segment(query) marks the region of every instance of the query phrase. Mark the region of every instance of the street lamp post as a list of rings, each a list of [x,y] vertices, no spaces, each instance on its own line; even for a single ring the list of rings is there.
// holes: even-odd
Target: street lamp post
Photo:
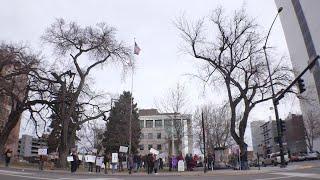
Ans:
[[[283,141],[282,136],[283,136],[280,125],[281,125],[280,122],[278,109],[277,104],[278,106],[278,102],[276,99],[273,83],[271,74],[270,67],[267,55],[266,48],[267,42],[272,28],[279,14],[283,9],[284,8],[280,7],[269,29],[263,48],[266,61],[268,70],[268,74],[270,79],[271,88],[272,92],[272,98],[274,109],[277,126],[278,141],[279,145],[281,162],[281,166],[282,168],[286,166],[285,164],[284,155]]]

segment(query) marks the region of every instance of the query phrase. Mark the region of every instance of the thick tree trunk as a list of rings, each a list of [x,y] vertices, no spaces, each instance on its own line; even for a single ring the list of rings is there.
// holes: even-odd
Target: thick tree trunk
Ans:
[[[20,111],[11,111],[8,118],[6,123],[0,134],[0,152],[2,155],[5,150],[5,146],[9,136],[13,128],[16,126],[20,119],[22,112]]]

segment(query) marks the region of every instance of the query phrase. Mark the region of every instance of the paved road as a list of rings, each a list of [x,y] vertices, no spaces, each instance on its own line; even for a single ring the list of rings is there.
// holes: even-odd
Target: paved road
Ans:
[[[8,169],[0,168],[0,180],[19,180],[23,179],[48,180],[74,180],[78,179],[107,180],[124,180],[129,179],[138,180],[142,179],[159,180],[167,180],[171,179],[184,180],[194,180],[192,179],[207,180],[211,179],[218,180],[273,180],[282,179],[287,180],[316,179],[320,179],[320,161],[316,161],[311,163],[301,163],[298,165],[294,165],[289,167],[285,169],[276,168],[258,171],[248,171],[244,172],[230,171],[220,171],[212,172],[208,174],[204,175],[200,173],[200,176],[197,176],[190,174],[185,173],[180,175],[165,175],[161,174],[157,175],[134,174],[133,176],[123,175],[117,175],[89,174],[85,173],[77,174],[71,174],[67,172],[58,172],[46,171],[40,172],[32,170],[27,170],[23,171],[18,169]]]

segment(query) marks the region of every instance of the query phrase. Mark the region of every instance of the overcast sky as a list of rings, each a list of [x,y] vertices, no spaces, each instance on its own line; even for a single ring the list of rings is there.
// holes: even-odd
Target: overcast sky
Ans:
[[[47,27],[57,18],[63,18],[69,21],[75,21],[82,25],[94,25],[99,22],[104,22],[117,28],[117,38],[124,41],[133,46],[134,37],[142,50],[135,60],[137,67],[134,77],[134,96],[139,108],[150,108],[155,107],[155,100],[160,98],[178,82],[185,84],[187,93],[190,100],[190,109],[204,101],[213,101],[220,98],[220,91],[208,93],[204,98],[202,94],[202,85],[197,81],[190,78],[187,74],[196,72],[196,61],[180,51],[179,47],[182,43],[177,30],[172,22],[184,13],[188,18],[197,19],[209,15],[212,10],[219,6],[230,12],[245,6],[249,15],[256,19],[259,24],[267,31],[277,11],[276,6],[273,0],[248,0],[244,1],[238,0],[86,0],[17,0],[3,0],[0,7],[0,40],[12,42],[25,42],[31,45],[35,50],[43,50],[39,38]],[[124,90],[130,90],[131,78],[127,77],[124,81],[121,75],[121,71],[112,66],[108,66],[102,69],[98,68],[93,76],[96,88],[109,93],[120,93]],[[279,54],[288,55],[286,43],[279,18],[274,26],[268,43],[278,48]],[[271,102],[257,106],[249,118],[267,120],[271,113],[269,109]],[[299,112],[298,100],[291,100],[280,107],[280,114],[283,118],[290,111],[294,113]],[[52,60],[52,54],[44,52],[45,57]]]

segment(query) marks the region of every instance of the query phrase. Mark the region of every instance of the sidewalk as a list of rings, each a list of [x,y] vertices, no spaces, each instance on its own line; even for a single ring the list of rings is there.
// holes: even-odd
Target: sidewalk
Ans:
[[[205,173],[200,168],[196,171],[173,172],[173,171],[170,172],[166,170],[162,171],[161,171],[157,174],[153,174],[149,175],[143,170],[139,172],[130,174],[129,175],[128,171],[117,172],[113,174],[112,175],[111,170],[108,170],[108,174],[104,174],[104,170],[103,169],[100,173],[90,172],[86,171],[86,169],[81,169],[74,174],[77,175],[87,175],[104,176],[108,175],[109,176],[207,176],[228,175],[232,176],[237,175],[245,175],[258,174],[274,172],[285,171],[291,170],[308,168],[309,167],[298,165],[290,165],[285,168],[279,168],[278,166],[262,167],[259,171],[257,167],[253,167],[249,170],[242,170],[244,171],[229,169],[224,169],[212,170],[214,171],[209,170]],[[39,172],[41,171],[36,168],[29,168],[13,166],[12,167],[8,169],[6,167],[6,171],[7,170],[26,171],[31,172]],[[70,174],[70,171],[68,170],[59,169],[51,170],[46,169],[41,172],[49,173]]]

